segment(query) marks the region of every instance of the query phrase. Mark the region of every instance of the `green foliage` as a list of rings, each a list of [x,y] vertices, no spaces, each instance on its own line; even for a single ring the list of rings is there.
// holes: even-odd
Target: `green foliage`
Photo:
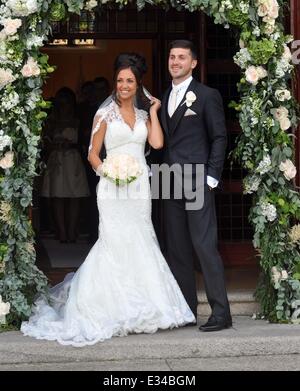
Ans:
[[[276,307],[276,291],[270,279],[270,276],[261,271],[257,287],[254,294],[256,300],[260,303],[260,307],[261,311],[260,316],[267,316],[268,320],[272,322],[277,322],[275,307]]]
[[[297,126],[299,118],[299,108],[295,99],[289,95],[291,80],[294,68],[292,64],[288,47],[291,38],[284,34],[283,19],[283,8],[288,5],[288,0],[279,0],[279,15],[258,16],[258,2],[247,0],[188,0],[184,1],[166,0],[137,0],[137,8],[142,9],[147,3],[167,9],[171,7],[193,11],[201,10],[214,18],[215,23],[223,24],[227,29],[231,25],[237,29],[240,39],[241,50],[235,55],[234,60],[241,68],[241,78],[238,84],[240,100],[231,104],[237,113],[242,130],[232,157],[237,160],[247,172],[244,182],[245,193],[253,194],[253,206],[249,216],[254,228],[253,243],[259,254],[262,275],[255,295],[261,304],[262,315],[273,321],[290,321],[300,305],[300,266],[299,240],[291,241],[290,231],[300,219],[300,200],[292,185],[294,150],[292,134],[289,130],[290,126]],[[12,17],[21,19],[21,25],[16,32],[7,36],[2,34],[0,38],[1,78],[0,91],[1,139],[0,159],[13,152],[13,165],[0,171],[0,296],[12,305],[7,319],[9,325],[16,327],[29,316],[34,295],[46,291],[47,279],[35,266],[34,233],[28,217],[32,199],[33,180],[37,174],[40,155],[39,144],[42,125],[49,104],[41,98],[42,84],[55,67],[48,64],[48,57],[39,50],[50,31],[50,21],[66,19],[69,13],[80,13],[83,9],[91,11],[96,5],[98,9],[105,3],[117,3],[122,9],[130,0],[104,0],[96,2],[89,0],[39,0],[31,2],[31,8],[13,9],[3,3],[0,9],[0,21]],[[22,71],[27,62],[31,63],[33,74],[29,75]]]
[[[245,24],[248,23],[249,17],[248,19],[248,14],[242,13],[239,9],[235,8],[233,9],[228,11],[228,16],[227,14],[228,21],[230,24],[231,25],[241,27]]]
[[[249,46],[249,52],[253,60],[253,63],[259,65],[263,64],[265,65],[275,53],[276,51],[275,43],[267,38],[263,38],[263,39],[259,41],[255,40],[250,41]]]
[[[66,16],[66,11],[65,4],[60,1],[56,0],[55,1],[51,3],[50,14],[50,21],[58,21],[63,20]]]

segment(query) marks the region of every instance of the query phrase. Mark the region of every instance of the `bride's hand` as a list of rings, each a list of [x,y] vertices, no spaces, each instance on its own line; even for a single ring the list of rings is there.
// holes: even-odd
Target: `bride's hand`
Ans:
[[[151,101],[150,114],[152,110],[153,111],[157,113],[158,109],[159,110],[161,106],[161,101],[158,99],[154,97],[152,97]]]
[[[94,170],[96,174],[96,176],[102,177],[103,176],[102,169],[102,162],[101,162],[96,169],[97,170]]]

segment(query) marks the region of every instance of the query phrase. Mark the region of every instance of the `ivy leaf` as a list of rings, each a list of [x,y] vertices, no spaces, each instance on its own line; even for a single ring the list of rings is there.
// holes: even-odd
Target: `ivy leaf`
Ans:
[[[21,206],[25,208],[29,206],[31,202],[30,203],[30,199],[21,198],[20,202]]]
[[[296,273],[294,273],[292,277],[294,278],[292,279],[299,280],[300,282],[300,272]]]
[[[287,157],[289,158],[293,156],[292,155],[293,153],[291,148],[289,147],[285,147],[283,150],[283,152],[286,156]]]

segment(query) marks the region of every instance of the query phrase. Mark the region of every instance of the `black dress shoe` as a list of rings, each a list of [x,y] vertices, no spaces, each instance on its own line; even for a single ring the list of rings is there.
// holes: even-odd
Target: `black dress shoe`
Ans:
[[[212,316],[208,319],[207,323],[204,324],[199,327],[199,330],[205,332],[218,331],[232,327],[232,320],[230,319],[218,319],[213,316]]]

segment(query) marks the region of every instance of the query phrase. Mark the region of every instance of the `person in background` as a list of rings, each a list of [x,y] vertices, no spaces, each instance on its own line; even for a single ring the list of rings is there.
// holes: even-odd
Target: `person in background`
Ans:
[[[76,116],[76,98],[74,92],[67,87],[63,87],[55,95],[53,111],[49,118],[45,132],[45,142],[47,142],[49,154],[41,192],[41,196],[51,198],[52,207],[59,240],[63,243],[76,241],[78,230],[78,220],[81,197],[89,197],[90,193],[85,170],[78,144],[78,140],[79,120]]]
[[[110,86],[108,80],[104,77],[100,76],[102,77],[97,77],[94,79],[94,83],[96,88],[96,97],[98,105],[98,108],[110,94]]]

